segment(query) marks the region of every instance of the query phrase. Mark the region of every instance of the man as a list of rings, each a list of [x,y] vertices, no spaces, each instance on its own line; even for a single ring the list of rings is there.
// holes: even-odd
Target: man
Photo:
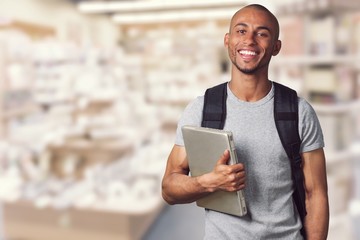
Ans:
[[[224,39],[224,43],[228,50],[229,57],[232,63],[231,78],[227,88],[227,114],[224,130],[232,130],[240,163],[235,165],[227,165],[229,154],[226,150],[218,161],[212,172],[198,177],[189,176],[189,168],[180,127],[184,125],[191,125],[200,126],[204,101],[203,96],[196,99],[187,106],[178,124],[176,142],[169,156],[167,165],[162,184],[163,198],[170,204],[190,203],[212,192],[221,190],[228,191],[237,191],[244,188],[247,203],[248,213],[245,217],[238,217],[209,210],[205,211],[205,239],[303,239],[300,232],[302,224],[292,198],[293,189],[290,162],[281,143],[273,120],[274,90],[273,84],[268,78],[268,69],[271,58],[279,53],[282,44],[279,38],[279,25],[275,16],[267,9],[260,5],[253,4],[240,9],[231,19],[230,28]],[[303,164],[303,171],[305,180],[306,206],[305,230],[307,239],[326,239],[327,235],[329,216],[323,136],[316,114],[310,105],[303,99],[299,97],[299,133],[302,141],[300,150]]]

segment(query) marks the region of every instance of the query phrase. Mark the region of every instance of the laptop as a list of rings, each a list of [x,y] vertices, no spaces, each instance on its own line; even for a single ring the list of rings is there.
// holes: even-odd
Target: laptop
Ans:
[[[212,171],[217,161],[227,148],[230,152],[230,157],[229,164],[233,164],[238,163],[232,132],[228,131],[187,125],[182,127],[182,131],[191,176],[199,176]],[[237,216],[244,216],[247,212],[244,194],[242,190],[235,192],[218,191],[210,194],[196,201],[197,206],[212,210]]]

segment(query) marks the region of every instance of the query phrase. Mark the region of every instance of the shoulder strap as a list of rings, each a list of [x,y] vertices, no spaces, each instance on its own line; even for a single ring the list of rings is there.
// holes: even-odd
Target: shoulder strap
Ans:
[[[226,115],[226,110],[227,88],[227,82],[221,84],[206,90],[204,98],[203,117],[201,126],[204,127],[219,129],[223,129],[225,123]]]
[[[274,83],[275,87],[274,104],[274,115],[276,127],[283,146],[291,162],[292,174],[294,185],[294,191],[293,198],[302,221],[302,223],[306,215],[305,197],[304,178],[302,167],[302,159],[300,153],[301,140],[299,136],[298,125],[298,99],[296,91],[275,82]]]

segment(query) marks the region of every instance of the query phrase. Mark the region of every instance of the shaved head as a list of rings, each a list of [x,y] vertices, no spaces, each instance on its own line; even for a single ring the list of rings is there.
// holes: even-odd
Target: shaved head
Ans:
[[[263,12],[264,13],[268,16],[274,27],[275,33],[275,39],[277,40],[279,37],[280,30],[279,23],[277,19],[273,13],[271,12],[265,7],[259,4],[251,4],[242,8],[235,13],[231,19],[229,31],[230,34],[231,32],[231,30],[234,25],[234,19],[245,10],[250,9],[252,9]]]

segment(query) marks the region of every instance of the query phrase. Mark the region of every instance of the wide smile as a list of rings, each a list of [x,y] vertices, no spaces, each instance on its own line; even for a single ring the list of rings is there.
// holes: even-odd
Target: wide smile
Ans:
[[[243,59],[248,60],[253,59],[259,54],[255,51],[251,50],[247,50],[241,49],[243,50],[238,50],[238,52],[241,56]]]

